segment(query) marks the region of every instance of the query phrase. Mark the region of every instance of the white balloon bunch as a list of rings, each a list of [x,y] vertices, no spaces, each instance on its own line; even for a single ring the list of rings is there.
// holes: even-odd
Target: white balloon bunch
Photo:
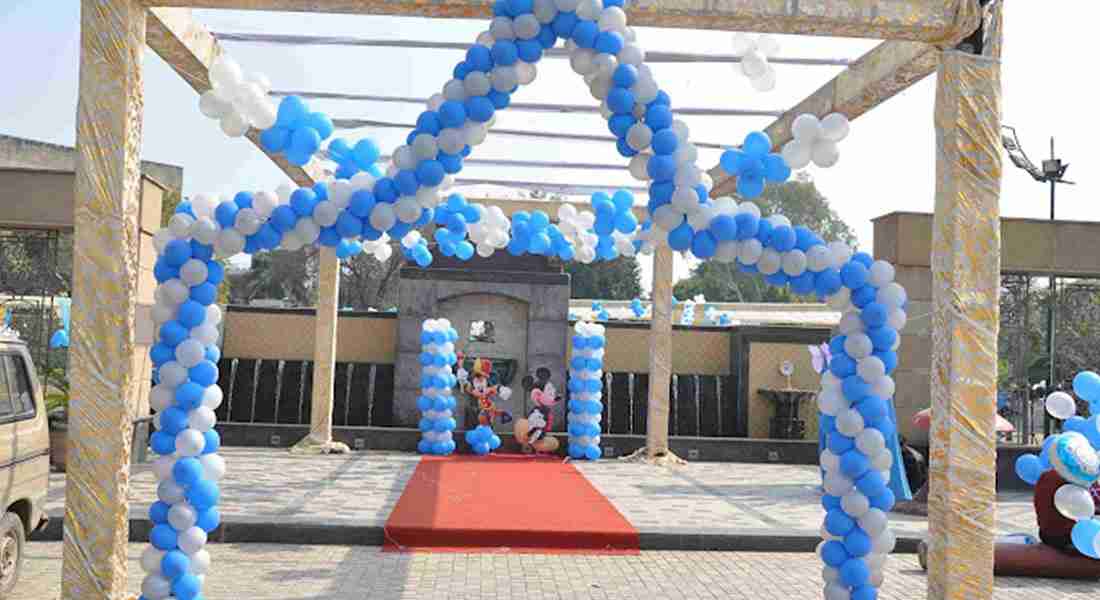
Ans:
[[[482,257],[490,257],[496,250],[505,248],[510,240],[510,221],[501,208],[495,205],[487,207],[479,203],[472,203],[481,216],[478,222],[469,224],[468,235],[470,241],[474,243],[477,254]]]
[[[209,69],[209,78],[213,88],[200,95],[199,106],[201,113],[210,118],[219,120],[223,132],[230,137],[240,137],[246,134],[250,126],[262,130],[270,128],[275,124],[277,116],[277,107],[268,95],[271,85],[267,77],[260,73],[244,73],[241,68],[234,60],[223,54],[216,59]]]
[[[819,120],[815,115],[807,113],[798,116],[793,122],[791,127],[793,139],[784,145],[781,152],[782,157],[790,168],[796,170],[806,167],[811,161],[819,167],[826,168],[834,166],[839,159],[838,143],[849,134],[849,122],[846,116],[840,113],[832,113]]]
[[[574,204],[564,203],[559,207],[557,214],[559,222],[558,226],[566,240],[574,246],[575,260],[584,264],[591,264],[596,258],[596,246],[599,240],[598,235],[592,231],[596,219],[595,214],[587,210],[578,211]]]
[[[765,92],[773,90],[776,84],[776,73],[773,66],[767,60],[779,54],[779,45],[776,39],[769,35],[763,34],[754,39],[743,33],[736,33],[733,39],[734,54],[742,58],[738,70],[750,80],[753,87],[758,91]]]

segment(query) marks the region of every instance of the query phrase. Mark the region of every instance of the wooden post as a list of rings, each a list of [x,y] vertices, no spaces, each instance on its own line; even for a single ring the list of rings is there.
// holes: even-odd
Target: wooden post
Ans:
[[[143,110],[142,62],[145,43],[145,7],[137,0],[84,0],[81,4],[81,46],[76,135],[76,171],[74,191],[74,240],[71,369],[72,400],[70,400],[62,580],[62,598],[76,600],[121,599],[127,590],[128,499],[133,397],[148,374],[134,372],[135,328],[139,262],[140,157]]]
[[[932,411],[929,511],[928,599],[977,600],[993,598],[993,552],[996,504],[996,448],[995,425],[998,365],[997,345],[999,320],[1000,258],[999,196],[1001,173],[1000,123],[1000,60],[957,51],[944,51],[938,73],[935,118],[937,137],[937,186],[932,246],[933,306]]]
[[[671,379],[671,327],[673,268],[673,252],[666,244],[659,244],[654,253],[651,329],[649,355],[649,395],[647,409],[646,453],[649,459],[668,455],[669,399]]]
[[[333,441],[332,432],[339,295],[340,263],[333,248],[322,246],[319,251],[319,278],[318,297],[315,319],[315,343],[311,409],[311,422],[310,433],[294,447],[294,451],[306,453],[342,453],[351,451],[345,444]]]

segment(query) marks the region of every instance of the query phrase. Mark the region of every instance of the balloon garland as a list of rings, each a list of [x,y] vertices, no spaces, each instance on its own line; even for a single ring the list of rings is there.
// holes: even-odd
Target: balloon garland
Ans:
[[[418,444],[418,451],[424,454],[449,455],[456,449],[452,433],[457,425],[453,415],[457,403],[452,393],[457,380],[452,370],[457,361],[454,344],[458,339],[458,335],[447,319],[428,319],[422,324],[420,361],[422,375],[421,382],[422,394],[417,400],[418,408],[423,414],[418,425],[423,437]]]
[[[154,526],[142,563],[148,574],[142,586],[145,599],[196,599],[209,564],[204,535],[217,526],[218,480],[225,474],[212,412],[222,402],[217,380],[216,286],[225,275],[213,257],[318,244],[335,248],[341,259],[369,251],[382,261],[389,257],[388,240],[400,240],[403,256],[423,267],[431,264],[432,252],[418,228],[435,223],[434,244],[462,260],[503,250],[588,262],[653,251],[658,244],[731,264],[802,295],[814,294],[845,314],[830,345],[834,358],[822,379],[821,422],[829,443],[820,460],[826,472],[822,554],[826,598],[865,600],[876,597],[885,558],[895,545],[885,517],[895,501],[887,486],[891,458],[885,446],[897,436],[887,405],[893,395],[899,331],[905,324],[905,291],[894,280],[894,267],[838,242],[826,244],[818,235],[780,215],[763,216],[752,200],[770,183],[786,182],[793,167],[836,164],[836,143],[847,134],[847,121],[840,115],[799,117],[794,138],[777,156],[766,134],[751,132],[740,149],[723,154],[720,167],[736,180],[742,204],[730,197],[709,200],[713,181],[696,163],[698,155],[686,124],[674,118],[669,95],[658,86],[618,0],[497,0],[489,29],[478,37],[439,94],[435,94],[383,174],[375,163],[381,155],[372,141],[331,140],[325,153],[337,166],[336,180],[300,188],[282,186],[274,192],[242,192],[227,200],[201,195],[180,204],[168,227],[157,233],[157,342],[152,351],[157,383],[151,396],[159,429],[153,438],[160,499],[150,511]],[[591,212],[563,204],[555,225],[542,210],[505,217],[499,208],[468,203],[460,194],[443,198],[472,149],[484,141],[498,111],[507,107],[515,90],[535,80],[537,61],[562,38],[573,69],[585,79],[634,177],[650,184],[645,220],[639,225],[632,212],[633,196],[625,192],[593,195]],[[333,132],[332,121],[296,97],[283,98],[274,114],[262,112],[256,90],[268,87],[225,66],[226,74],[210,74],[215,87],[210,98],[252,98],[232,109],[261,131],[261,145],[299,166],[310,162]],[[569,418],[570,456],[599,459],[603,327],[583,322],[576,324]],[[228,134],[244,133],[224,105],[207,98],[203,113],[221,120]],[[757,59],[744,54],[751,72]],[[256,86],[221,82],[251,81]]]
[[[595,460],[602,456],[600,440],[602,412],[603,358],[606,341],[604,325],[579,320],[575,325],[572,340],[572,356],[570,363],[568,428],[569,438],[568,451],[571,458]]]
[[[1071,531],[1071,541],[1078,552],[1095,559],[1100,559],[1100,521],[1094,518],[1095,504],[1090,488],[1100,479],[1100,415],[1100,376],[1088,370],[1076,375],[1073,381],[1073,392],[1089,403],[1091,416],[1087,419],[1076,415],[1076,403],[1072,396],[1062,391],[1052,392],[1045,400],[1045,408],[1052,417],[1063,421],[1063,432],[1045,437],[1039,454],[1023,454],[1017,460],[1015,467],[1017,476],[1033,487],[1044,473],[1053,469],[1067,482],[1055,491],[1054,504],[1059,513],[1076,523]]]

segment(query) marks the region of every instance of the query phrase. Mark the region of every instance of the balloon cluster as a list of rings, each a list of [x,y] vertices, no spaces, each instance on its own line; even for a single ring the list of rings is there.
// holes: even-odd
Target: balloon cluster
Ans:
[[[600,438],[603,407],[602,401],[603,359],[606,341],[604,325],[581,321],[575,324],[572,340],[572,353],[570,363],[568,427],[569,438],[568,451],[571,458],[595,460],[601,457]]]
[[[406,259],[414,262],[419,266],[423,268],[429,266],[432,262],[433,258],[426,239],[416,229],[406,234],[401,240],[401,246],[403,255]]]
[[[591,309],[594,320],[604,322],[608,321],[610,317],[609,313],[600,301],[594,300],[591,305]]]
[[[579,211],[573,204],[563,203],[558,210],[558,227],[566,240],[571,246],[573,259],[584,264],[589,264],[597,259],[597,247],[601,239],[593,230],[596,220],[596,216],[593,212],[586,210]]]
[[[714,306],[706,306],[704,310],[704,320],[709,323],[714,325],[725,326],[729,325],[731,322],[729,315],[725,312],[719,312]]]
[[[275,124],[277,116],[275,105],[268,95],[271,85],[267,77],[259,73],[245,74],[234,60],[223,54],[214,61],[209,70],[209,77],[212,88],[201,94],[199,100],[199,108],[202,114],[210,118],[219,120],[221,128],[225,134],[231,137],[240,137],[246,134],[250,126],[263,130]]]
[[[818,167],[826,168],[834,166],[839,159],[838,143],[849,134],[849,122],[846,116],[840,113],[833,113],[820,120],[815,115],[807,113],[798,116],[793,122],[791,128],[793,139],[785,144],[781,153],[784,160],[791,169],[800,169],[808,166],[811,161]]]
[[[380,152],[376,144],[371,139],[364,139],[357,142],[353,148],[344,138],[334,138],[327,146],[326,151],[329,159],[338,164],[334,176],[338,179],[351,179],[355,174],[364,171],[377,178],[382,176],[382,172],[378,169],[377,162],[380,157]]]
[[[695,320],[695,310],[697,302],[706,301],[699,299],[702,297],[698,297],[686,300],[683,304],[683,308],[681,314],[680,324],[687,326],[693,325]]]
[[[303,166],[320,150],[322,142],[331,136],[334,130],[334,126],[331,120],[326,114],[319,112],[311,112],[306,104],[300,97],[291,95],[283,98],[279,105],[274,125],[264,130],[260,136],[261,145],[268,151],[274,153],[284,153],[288,162],[294,165]]]
[[[1056,509],[1065,517],[1076,522],[1071,533],[1071,539],[1076,549],[1084,555],[1100,560],[1100,521],[1094,520],[1095,504],[1089,488],[1100,478],[1100,458],[1097,454],[1100,449],[1100,375],[1085,370],[1074,377],[1073,390],[1077,396],[1089,402],[1091,415],[1088,419],[1076,415],[1076,403],[1072,395],[1062,391],[1056,391],[1047,396],[1045,403],[1046,410],[1054,418],[1063,420],[1062,433],[1050,435],[1044,441],[1039,454],[1024,454],[1018,458],[1015,467],[1017,475],[1029,485],[1035,485],[1045,472],[1053,469],[1067,482],[1055,491],[1054,502]]]
[[[479,425],[475,429],[467,430],[465,434],[465,439],[467,443],[477,455],[486,455],[500,447],[502,441],[489,425]]]
[[[828,346],[832,358],[822,378],[822,391],[818,399],[821,423],[827,444],[820,457],[824,478],[826,516],[822,531],[824,540],[817,550],[824,563],[825,598],[874,598],[882,581],[885,559],[895,546],[895,535],[887,528],[887,514],[895,504],[895,495],[889,485],[897,434],[891,404],[896,386],[891,375],[896,368],[899,333],[906,323],[906,297],[904,289],[894,281],[895,269],[885,261],[874,261],[865,253],[852,254],[847,245],[808,243],[798,260],[813,263],[809,278],[822,278],[820,287],[830,305],[842,312],[842,317]],[[767,250],[777,254],[768,260],[788,267],[788,254],[780,254],[773,247]],[[805,233],[796,233],[785,226],[793,239],[808,239]],[[805,283],[802,290],[815,287]]]
[[[736,33],[733,38],[734,54],[742,59],[738,70],[749,80],[756,91],[766,92],[773,90],[776,84],[776,73],[774,68],[767,60],[779,55],[779,43],[773,36],[763,34],[754,39],[742,33]]]
[[[772,144],[770,138],[764,132],[751,132],[746,137],[741,150],[727,150],[720,158],[720,166],[728,175],[737,177],[737,190],[739,195],[746,199],[756,198],[763,193],[765,182],[781,183],[790,178],[791,170],[781,155],[770,152]]]
[[[156,430],[149,443],[157,456],[153,469],[158,480],[157,499],[149,509],[151,546],[144,550],[141,562],[147,574],[142,584],[142,595],[149,600],[170,598],[189,599],[199,598],[204,576],[210,566],[210,556],[204,549],[208,534],[219,526],[220,516],[216,507],[220,494],[218,482],[226,472],[225,462],[217,453],[221,440],[215,429],[215,412],[224,398],[217,384],[220,355],[217,345],[222,314],[216,303],[217,287],[225,277],[222,266],[213,260],[214,252],[209,236],[196,236],[191,202],[181,202],[168,226],[153,237],[158,256],[153,270],[157,285],[152,316],[155,327],[155,341],[149,353],[155,369],[150,399]]]
[[[635,197],[628,191],[619,189],[610,197],[602,192],[593,194],[591,200],[595,218],[593,229],[597,236],[596,257],[602,260],[613,260],[620,255],[631,256],[635,254],[636,249],[633,243],[633,235],[638,227],[638,222],[632,211]]]
[[[646,312],[646,308],[638,297],[631,300],[630,309],[634,316],[634,317],[639,319],[644,316]]]
[[[418,445],[418,451],[423,454],[449,455],[456,449],[452,433],[457,424],[453,415],[456,404],[453,389],[457,381],[452,369],[457,361],[454,345],[458,338],[458,334],[447,319],[428,319],[422,324],[420,361],[422,374],[421,383],[422,393],[417,402],[422,415],[418,426],[423,436]]]
[[[551,223],[548,215],[539,209],[530,213],[520,211],[513,214],[511,226],[512,238],[506,246],[509,253],[515,256],[526,254],[549,256],[555,256],[565,261],[573,260],[576,256],[574,246],[566,238],[559,226]]]

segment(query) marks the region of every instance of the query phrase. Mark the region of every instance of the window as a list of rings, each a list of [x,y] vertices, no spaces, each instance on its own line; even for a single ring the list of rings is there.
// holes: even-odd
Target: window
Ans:
[[[492,321],[484,320],[476,320],[470,322],[470,326],[468,342],[495,343],[495,327]]]
[[[33,416],[35,412],[34,392],[29,379],[25,361],[21,355],[8,355],[6,360],[11,388],[13,392],[12,403],[13,407],[18,414],[26,416]]]
[[[9,355],[0,355],[0,419],[4,419],[12,416],[14,412],[13,404],[11,394],[11,387],[9,384],[8,365],[10,361]]]

